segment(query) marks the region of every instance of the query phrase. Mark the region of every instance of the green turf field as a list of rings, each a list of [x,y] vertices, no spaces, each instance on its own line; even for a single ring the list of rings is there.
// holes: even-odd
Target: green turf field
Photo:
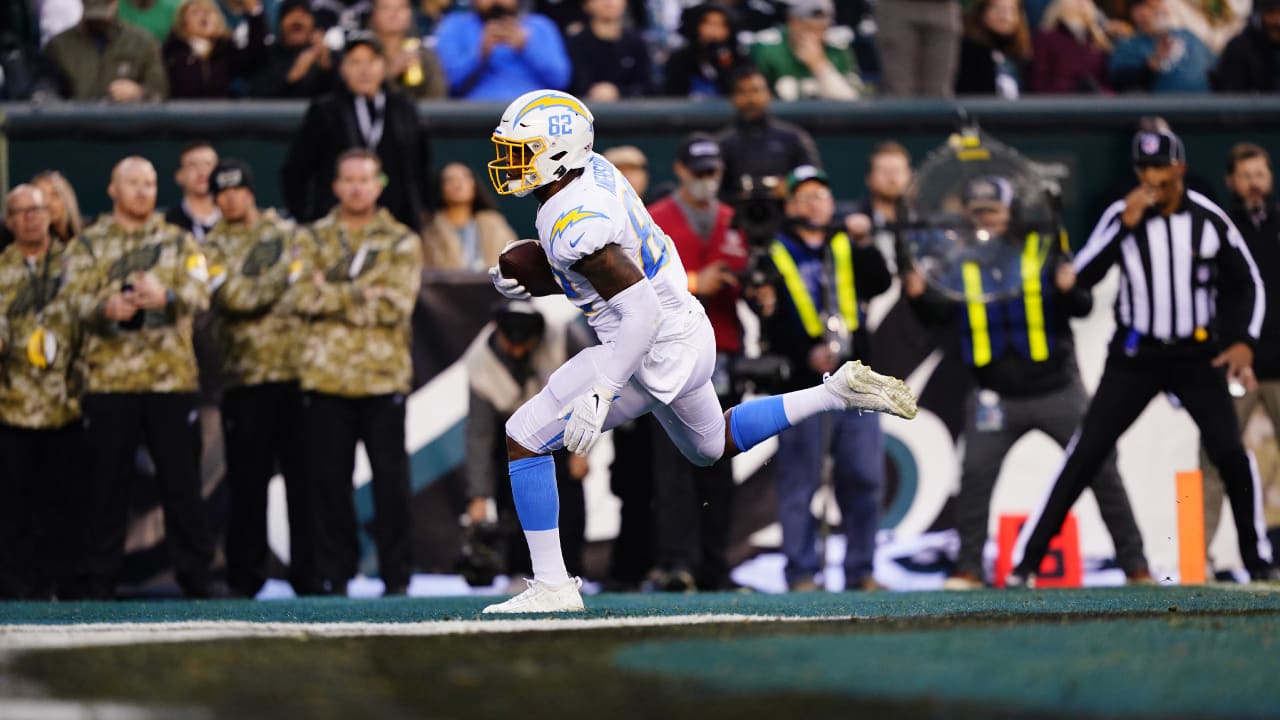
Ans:
[[[490,619],[477,614],[490,598],[38,604],[0,604],[0,686],[8,697],[124,702],[166,716],[182,711],[193,717],[600,717],[605,718],[840,717],[1280,717],[1280,593],[1237,589],[1148,587],[1064,591],[767,595],[601,595],[587,598],[589,611],[573,620]],[[184,633],[208,633],[221,639],[182,640]]]

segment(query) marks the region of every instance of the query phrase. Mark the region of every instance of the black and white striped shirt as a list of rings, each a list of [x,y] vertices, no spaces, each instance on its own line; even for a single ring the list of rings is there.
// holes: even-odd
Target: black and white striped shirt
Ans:
[[[1117,326],[1166,343],[1192,339],[1204,341],[1212,330],[1222,347],[1242,341],[1252,344],[1260,335],[1265,309],[1265,297],[1259,271],[1238,230],[1220,208],[1202,194],[1187,189],[1178,210],[1166,218],[1152,208],[1133,229],[1123,226],[1124,199],[1117,201],[1108,208],[1074,261],[1079,285],[1087,289],[1101,280],[1113,264],[1120,261],[1122,272],[1115,310]]]

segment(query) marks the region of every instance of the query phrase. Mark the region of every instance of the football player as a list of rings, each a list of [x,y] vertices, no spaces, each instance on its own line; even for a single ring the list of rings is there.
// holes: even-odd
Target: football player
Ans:
[[[492,137],[498,156],[488,167],[498,194],[524,196],[532,193],[539,201],[536,224],[541,245],[567,299],[584,312],[602,344],[581,351],[551,376],[546,387],[512,415],[506,426],[510,477],[517,512],[530,546],[534,576],[525,592],[485,609],[485,613],[528,613],[582,611],[581,580],[567,575],[557,529],[558,502],[552,452],[562,447],[584,456],[603,432],[646,413],[654,413],[678,448],[692,462],[703,467],[740,452],[817,413],[849,409],[883,411],[910,419],[917,413],[915,398],[900,380],[875,373],[859,362],[848,362],[815,388],[745,402],[722,414],[711,380],[715,359],[714,333],[700,303],[688,292],[686,273],[670,239],[653,221],[626,178],[603,157],[593,152],[593,115],[580,100],[563,92],[544,90],[525,94],[509,105]],[[509,299],[529,296],[518,278],[505,278],[496,266],[489,270],[496,288]]]

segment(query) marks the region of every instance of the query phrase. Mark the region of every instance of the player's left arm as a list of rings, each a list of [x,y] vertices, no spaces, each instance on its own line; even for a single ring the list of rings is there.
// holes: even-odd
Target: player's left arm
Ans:
[[[612,344],[612,354],[603,371],[586,393],[576,399],[568,409],[569,417],[564,434],[565,447],[572,452],[585,456],[599,436],[611,404],[638,369],[655,341],[659,324],[660,304],[655,291],[642,271],[617,243],[609,242],[599,249],[577,260],[570,268],[584,276],[609,307],[620,315],[620,324],[616,339]]]

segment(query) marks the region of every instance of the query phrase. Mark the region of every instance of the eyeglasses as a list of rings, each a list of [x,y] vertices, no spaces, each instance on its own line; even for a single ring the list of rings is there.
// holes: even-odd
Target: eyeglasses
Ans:
[[[48,206],[42,205],[38,205],[34,206],[31,206],[19,208],[8,208],[8,214],[14,216],[21,216],[23,217],[46,211],[48,210]]]

